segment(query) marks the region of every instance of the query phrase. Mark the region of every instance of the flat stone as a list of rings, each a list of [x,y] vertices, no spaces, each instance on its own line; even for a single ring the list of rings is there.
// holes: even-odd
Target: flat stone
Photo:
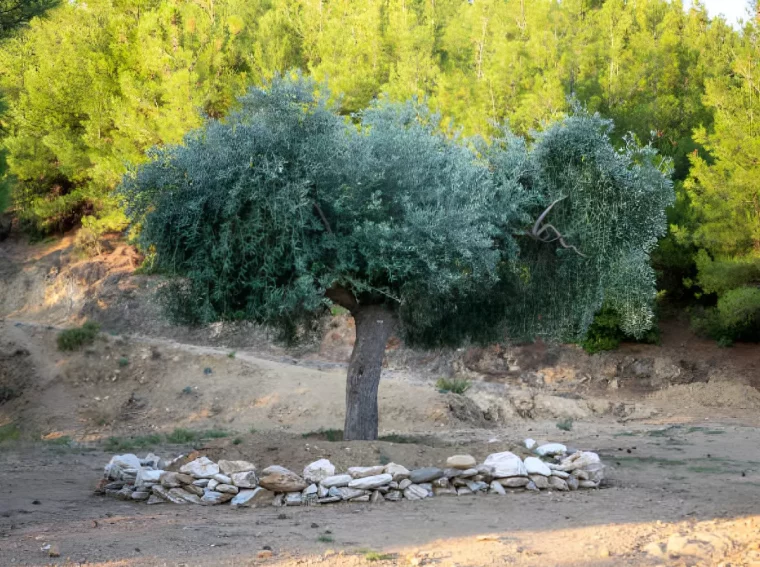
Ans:
[[[427,490],[415,484],[411,484],[403,491],[404,497],[410,501],[419,500],[426,498],[430,495]]]
[[[204,456],[196,459],[180,467],[180,472],[191,475],[195,478],[211,478],[220,472],[219,466],[208,458]]]
[[[378,466],[364,467],[352,467],[348,469],[348,474],[354,479],[363,478],[383,474],[385,466],[379,465]]]
[[[366,495],[362,495],[355,498],[350,499],[351,502],[369,502],[370,500],[370,495],[368,494],[364,494]]]
[[[171,494],[171,490],[182,490],[176,488],[168,489],[161,485],[154,485],[152,489],[152,493],[166,501],[176,504],[188,504],[187,500],[183,497],[178,496],[172,493]]]
[[[136,487],[141,487],[147,484],[155,484],[160,482],[161,478],[165,471],[161,470],[155,470],[141,469],[138,473],[136,477],[135,484]]]
[[[216,490],[216,488],[220,483],[214,479],[210,479],[206,487],[209,490]]]
[[[367,494],[367,491],[361,489],[357,489],[348,487],[335,487],[330,491],[336,490],[338,495],[344,500],[350,500],[358,497]],[[332,496],[336,495],[331,492],[330,495]]]
[[[503,486],[497,481],[493,481],[490,485],[490,492],[493,493],[503,496],[507,494]]]
[[[399,483],[394,481],[393,481],[387,486],[392,490],[398,490],[399,487]]]
[[[182,489],[191,494],[193,494],[200,497],[204,494],[204,488],[200,487],[191,484],[189,485],[183,485]]]
[[[544,489],[548,489],[550,485],[549,482],[548,477],[538,474],[533,475],[528,475],[532,482],[533,481],[537,488],[542,490]]]
[[[349,484],[349,488],[352,488],[364,490],[372,490],[387,484],[392,481],[392,475],[388,474],[381,474],[373,476],[365,477],[352,480]]]
[[[568,473],[564,471],[558,470],[552,470],[551,472],[551,476],[556,476],[563,479],[567,479],[571,477],[571,474]]]
[[[215,475],[212,478],[221,484],[232,484],[232,480],[231,477],[220,473]]]
[[[311,484],[305,488],[302,493],[304,497],[311,495],[317,495],[318,491],[318,488],[316,484]]]
[[[531,438],[526,438],[523,443],[525,447],[529,450],[533,449],[536,445],[537,444],[535,440]]]
[[[321,459],[311,463],[304,468],[303,477],[306,482],[317,484],[327,478],[335,475],[335,468],[329,460],[325,459]]]
[[[447,496],[457,496],[458,494],[456,488],[446,487],[441,487],[433,486],[433,492],[434,496],[438,497]]]
[[[202,504],[201,500],[199,496],[191,493],[181,488],[173,488],[169,490],[169,495],[177,499],[184,499],[186,503],[197,504]]]
[[[324,498],[320,498],[316,501],[320,504],[325,504],[336,503],[341,501],[343,500],[339,497],[329,497],[329,496]]]
[[[546,456],[563,455],[567,453],[567,448],[565,445],[558,443],[550,443],[539,446],[534,451],[540,456]]]
[[[262,475],[259,480],[259,485],[269,490],[286,493],[293,492],[300,492],[307,487],[307,483],[298,475],[283,467],[275,465],[268,467],[262,471]]]
[[[284,502],[286,506],[300,506],[302,503],[302,497],[300,492],[288,492],[285,497],[285,502]]]
[[[232,473],[231,478],[231,483],[225,483],[227,484],[231,484],[240,488],[253,488],[257,487],[259,483],[254,470],[245,472]]]
[[[411,480],[409,479],[403,479],[403,480],[399,482],[399,490],[403,490],[402,491],[406,489],[413,484]]]
[[[449,488],[450,484],[449,479],[445,477],[442,477],[432,482],[433,488]]]
[[[599,484],[595,481],[587,480],[580,480],[578,484],[579,488],[586,489],[593,489],[598,488]]]
[[[419,485],[418,486],[424,489],[428,492],[428,496],[433,496],[433,488],[432,483],[419,483]]]
[[[327,498],[328,496],[329,489],[320,484],[317,488],[317,497],[321,499],[322,498]]]
[[[386,501],[399,501],[403,499],[403,492],[399,490],[390,490],[384,497]]]
[[[215,490],[218,492],[235,495],[239,493],[239,487],[227,484],[223,484],[219,483]]]
[[[475,467],[477,463],[476,459],[470,455],[455,455],[448,458],[446,464],[447,467],[455,469],[466,470]]]
[[[564,491],[568,491],[569,488],[566,482],[562,479],[554,476],[550,476],[547,480],[548,480],[549,487],[555,490]]]
[[[482,481],[490,483],[494,478],[494,474],[495,467],[483,464],[481,464],[476,467],[477,475],[482,477]]]
[[[473,492],[467,487],[461,487],[457,489],[457,495],[460,496],[464,496],[473,495]]]
[[[222,504],[229,501],[233,498],[233,495],[216,491],[207,490],[201,498],[201,503],[204,505],[217,505]]]
[[[394,463],[389,463],[383,468],[383,473],[387,474],[391,474],[394,482],[399,482],[405,479],[409,479],[410,472],[408,469],[401,465]]]
[[[526,470],[529,475],[538,475],[549,476],[552,474],[552,470],[540,459],[535,457],[527,457],[524,462]]]
[[[531,481],[525,486],[525,490],[536,492],[539,492],[539,490],[535,483],[532,481]]]
[[[211,479],[196,479],[192,484],[196,486],[204,487],[205,488],[209,484],[210,480]]]
[[[495,480],[505,488],[520,488],[526,486],[530,481],[530,479],[526,477],[511,477],[507,478],[502,478]]]
[[[320,485],[326,488],[347,486],[353,479],[352,475],[346,474],[327,477],[320,482]]]
[[[195,479],[190,475],[173,472],[164,472],[164,474],[160,475],[160,481],[161,485],[167,488],[177,488],[187,484],[192,484]]]
[[[523,462],[518,456],[510,452],[493,453],[487,457],[484,463],[485,466],[490,468],[492,477],[497,479],[502,478],[522,476],[527,476],[527,471]]]
[[[252,489],[243,489],[238,492],[231,501],[231,506],[236,507],[247,507],[254,508],[272,505],[274,498],[274,493],[261,487],[259,487]]]
[[[145,491],[135,491],[131,493],[131,499],[137,501],[142,501],[147,500],[151,497],[151,492]]]
[[[579,480],[575,477],[571,475],[564,479],[567,484],[570,491],[574,491],[579,489]]]
[[[476,493],[487,489],[489,485],[484,482],[480,481],[471,481],[467,483],[467,487],[474,493]]]
[[[450,480],[450,482],[453,486],[458,487],[466,486],[469,481],[470,480],[466,478],[456,477]]]
[[[167,500],[161,497],[156,494],[151,494],[147,502],[148,505],[160,504],[164,504],[168,501]]]
[[[430,482],[444,476],[444,470],[434,467],[427,467],[425,468],[415,470],[410,473],[409,479],[415,484]]]
[[[246,461],[235,461],[221,460],[218,462],[219,468],[221,473],[230,476],[236,473],[255,471],[256,469],[255,465]]]
[[[381,486],[375,489],[378,492],[385,494],[391,490],[390,486],[388,485],[383,485],[385,486]]]
[[[371,495],[370,498],[370,502],[373,503],[379,503],[384,502],[385,499],[382,493],[378,491],[374,491]]]

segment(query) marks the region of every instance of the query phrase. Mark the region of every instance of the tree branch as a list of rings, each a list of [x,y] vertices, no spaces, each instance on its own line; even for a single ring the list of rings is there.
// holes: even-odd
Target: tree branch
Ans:
[[[358,309],[359,305],[353,293],[348,289],[340,285],[334,285],[325,291],[325,296],[334,303],[348,310],[353,313]]]

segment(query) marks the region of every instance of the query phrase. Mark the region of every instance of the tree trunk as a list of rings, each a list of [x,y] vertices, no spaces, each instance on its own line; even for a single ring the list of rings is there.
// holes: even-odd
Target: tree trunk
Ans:
[[[395,324],[395,316],[391,310],[381,305],[358,306],[352,313],[356,327],[356,339],[348,368],[346,392],[346,413],[344,429],[344,440],[376,440],[378,435],[378,389],[386,345]]]

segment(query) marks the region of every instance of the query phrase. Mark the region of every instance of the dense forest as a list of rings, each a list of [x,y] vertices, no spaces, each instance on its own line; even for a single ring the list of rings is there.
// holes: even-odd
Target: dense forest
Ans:
[[[685,10],[680,0],[183,0],[66,0],[20,26],[0,26],[0,87],[2,91],[0,209],[9,208],[31,237],[64,231],[80,223],[79,244],[84,250],[106,232],[123,230],[127,221],[113,192],[130,166],[145,162],[148,148],[179,142],[206,117],[225,118],[247,88],[295,68],[330,86],[347,120],[380,96],[393,100],[422,99],[463,135],[494,135],[495,124],[507,121],[515,133],[530,137],[577,105],[615,121],[614,141],[623,148],[629,131],[639,142],[652,144],[672,165],[678,202],[669,210],[669,232],[653,255],[662,297],[688,309],[695,329],[724,343],[760,338],[760,22],[750,17],[737,30],[719,18],[711,19],[699,3]],[[591,330],[589,348],[603,348],[622,338],[613,315],[602,312]]]

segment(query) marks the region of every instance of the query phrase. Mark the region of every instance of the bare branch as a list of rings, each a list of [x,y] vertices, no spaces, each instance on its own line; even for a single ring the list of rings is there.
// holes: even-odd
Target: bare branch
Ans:
[[[527,235],[536,240],[543,243],[547,243],[558,242],[563,248],[571,250],[583,257],[588,257],[573,245],[569,245],[565,242],[564,237],[556,227],[548,223],[542,225],[549,213],[555,205],[567,197],[561,197],[550,204],[541,214],[538,218],[531,231],[526,232]],[[553,230],[554,237],[546,233]]]

